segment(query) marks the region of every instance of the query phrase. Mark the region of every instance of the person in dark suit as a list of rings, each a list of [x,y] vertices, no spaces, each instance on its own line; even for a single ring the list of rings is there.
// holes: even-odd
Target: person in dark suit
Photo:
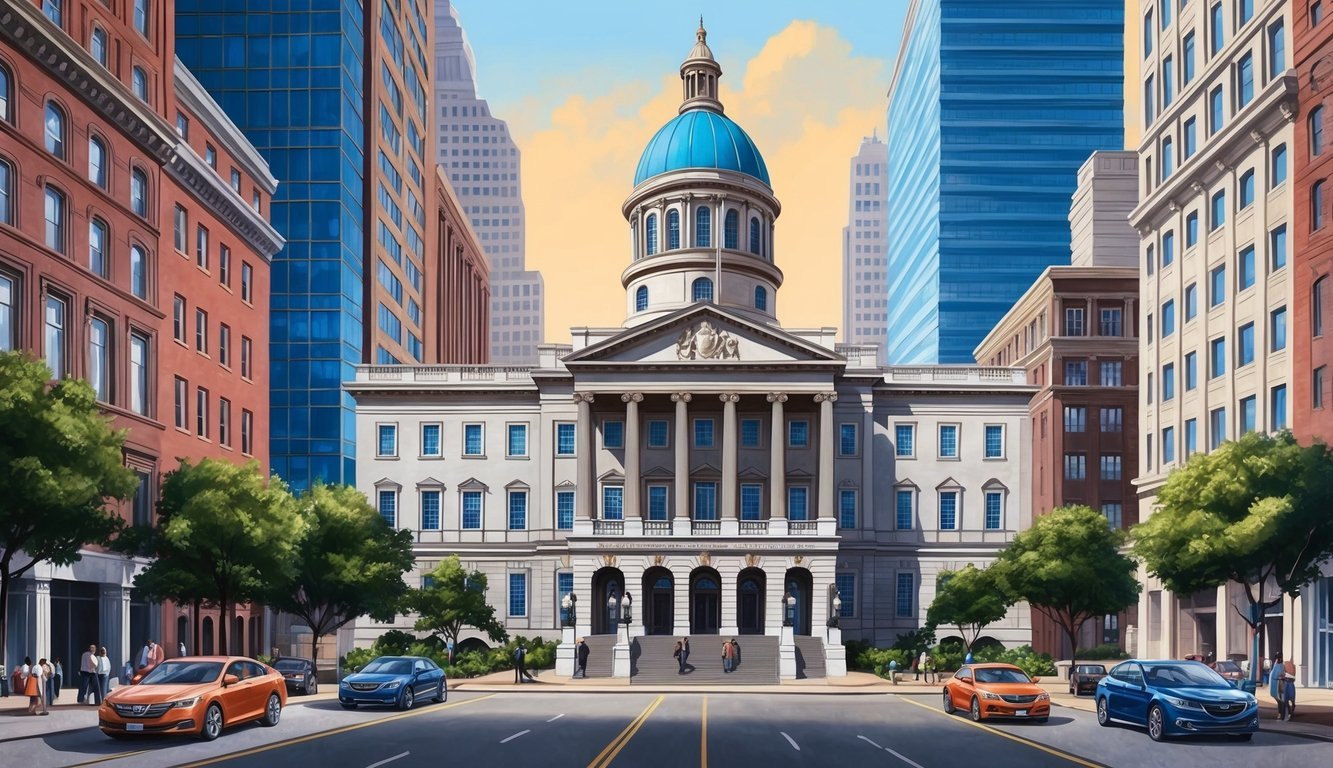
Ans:
[[[587,675],[586,668],[587,662],[590,655],[590,649],[586,642],[586,638],[580,638],[576,650],[576,668],[574,674],[575,677],[581,676],[586,679]]]

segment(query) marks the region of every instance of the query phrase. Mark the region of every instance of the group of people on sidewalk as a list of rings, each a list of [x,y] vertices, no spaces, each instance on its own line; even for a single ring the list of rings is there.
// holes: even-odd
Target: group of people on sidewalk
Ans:
[[[1270,694],[1277,704],[1279,720],[1290,721],[1294,713],[1296,684],[1295,665],[1293,661],[1289,660],[1284,661],[1280,653],[1273,657],[1271,667],[1268,673]]]
[[[64,670],[58,658],[49,661],[45,658],[39,659],[37,663],[33,664],[31,657],[25,657],[22,664],[16,667],[11,674],[11,685],[16,695],[25,695],[29,697],[27,715],[49,715],[49,705],[59,693]]]
[[[49,715],[49,706],[58,699],[65,682],[63,665],[59,656],[49,660],[42,658],[34,665],[30,657],[25,657],[23,664],[15,667],[11,673],[10,683],[15,695],[29,696],[28,714]],[[109,692],[112,668],[106,647],[90,644],[80,658],[77,704],[99,706]],[[163,661],[164,655],[162,648],[149,639],[140,653],[138,674],[142,674]],[[136,666],[127,660],[121,672],[122,684],[128,684],[135,674]]]

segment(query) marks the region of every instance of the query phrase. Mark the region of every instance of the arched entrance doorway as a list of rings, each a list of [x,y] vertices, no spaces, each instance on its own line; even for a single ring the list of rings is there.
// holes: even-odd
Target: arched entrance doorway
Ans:
[[[789,568],[785,576],[784,610],[791,620],[794,634],[805,635],[811,634],[811,625],[813,586],[813,577],[807,568]]]
[[[765,572],[757,568],[746,568],[739,573],[737,583],[737,610],[738,632],[742,634],[763,634],[765,629],[764,616],[764,606],[766,579]]]
[[[717,571],[709,567],[699,567],[692,572],[690,578],[690,634],[718,634],[720,626],[721,608],[720,594],[722,581]]]
[[[178,645],[191,642],[190,633],[189,620],[187,616],[178,616],[176,623],[176,637]],[[199,649],[193,649],[197,654]]]
[[[674,581],[671,571],[662,567],[651,567],[643,575],[641,608],[646,635],[668,635],[673,634]]]
[[[592,629],[592,634],[613,634],[618,631],[619,608],[618,603],[624,593],[625,581],[623,574],[618,568],[605,567],[594,573],[592,581],[592,603],[589,607]],[[617,599],[614,607],[608,605],[608,599],[613,596]]]
[[[200,650],[201,655],[214,655],[214,620],[210,617],[205,617],[202,622],[202,647]]]

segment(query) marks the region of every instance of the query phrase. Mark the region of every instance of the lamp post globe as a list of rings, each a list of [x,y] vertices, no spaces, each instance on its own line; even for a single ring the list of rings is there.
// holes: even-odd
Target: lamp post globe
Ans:
[[[783,625],[789,627],[794,625],[794,608],[796,600],[788,591],[783,598],[785,606]]]
[[[827,624],[831,628],[837,628],[839,625],[840,614],[842,603],[839,593],[835,592],[832,602],[832,611]]]

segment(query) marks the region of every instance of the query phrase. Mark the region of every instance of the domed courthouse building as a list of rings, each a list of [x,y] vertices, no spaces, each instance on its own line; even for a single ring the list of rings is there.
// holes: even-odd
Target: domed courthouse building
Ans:
[[[537,366],[361,366],[347,388],[357,400],[358,460],[358,483],[391,525],[414,532],[418,583],[450,553],[488,576],[488,598],[511,634],[563,639],[557,672],[572,672],[573,638],[586,636],[593,647],[590,674],[625,676],[667,663],[674,639],[690,636],[698,666],[721,666],[711,636],[739,637],[748,679],[845,674],[843,637],[886,645],[923,623],[940,571],[985,564],[1030,521],[1029,386],[1021,369],[962,366],[883,367],[873,346],[834,344],[835,329],[783,329],[776,318],[783,274],[775,259],[780,209],[763,158],[745,131],[725,114],[717,89],[722,72],[702,30],[681,69],[684,103],[645,147],[624,210],[634,248],[624,273],[626,319],[620,328],[574,328],[572,343],[543,345]],[[1009,646],[1030,642],[1029,611],[1021,605],[984,634]],[[368,644],[389,628],[411,629],[412,616],[390,626],[362,619],[339,637],[339,649]]]

